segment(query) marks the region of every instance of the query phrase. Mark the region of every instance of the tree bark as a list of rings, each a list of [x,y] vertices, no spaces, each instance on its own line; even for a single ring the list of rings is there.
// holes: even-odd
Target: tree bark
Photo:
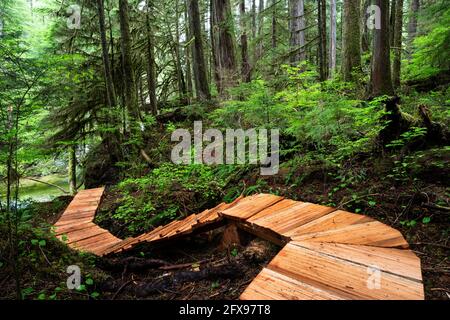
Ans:
[[[99,21],[99,25],[101,40],[102,54],[104,74],[105,78],[106,90],[107,102],[109,107],[113,107],[116,103],[116,99],[113,80],[111,69],[111,65],[109,57],[109,53],[106,35],[105,19],[104,10],[104,4],[103,0],[97,0],[97,8]]]
[[[263,39],[264,35],[264,10],[265,4],[264,0],[259,0],[258,15],[258,28],[257,55],[257,60],[258,60],[262,57],[263,53],[264,45]]]
[[[238,73],[237,70],[236,51],[235,47],[234,24],[230,1],[231,0],[212,0],[213,6],[213,13],[212,17],[213,21],[213,29],[216,58],[216,64],[219,80],[218,88],[220,95],[224,95],[227,89],[236,85]]]
[[[122,62],[124,81],[125,93],[124,95],[125,105],[129,113],[134,117],[134,121],[140,119],[140,115],[138,109],[137,100],[137,96],[135,78],[133,66],[132,62],[131,43],[131,37],[129,24],[128,1],[126,0],[119,0],[119,14],[120,26],[121,40]]]
[[[401,69],[402,44],[403,19],[403,0],[396,0],[395,22],[394,37],[394,41],[393,45],[394,49],[393,72],[393,82],[394,88],[400,87]]]
[[[305,32],[306,24],[305,19],[304,0],[291,0],[290,9],[290,45],[293,52],[291,55],[291,63],[296,64],[305,60],[306,60],[305,41]]]
[[[158,112],[158,103],[156,93],[157,82],[156,67],[154,48],[154,40],[152,32],[150,17],[151,10],[152,6],[151,0],[147,0],[146,3],[147,10],[146,15],[146,20],[147,42],[147,82],[148,92],[150,104],[150,111],[154,117]]]
[[[381,10],[381,29],[374,29],[373,57],[371,78],[372,92],[372,96],[390,95],[394,94],[392,83],[390,61],[390,55],[389,36],[390,32],[389,27],[389,2],[384,0],[374,0],[374,4],[378,6]]]
[[[275,49],[277,46],[277,7],[276,9],[277,0],[272,0],[272,33],[271,37],[272,41],[272,49]]]
[[[370,50],[370,34],[369,30],[367,26],[367,22],[369,18],[369,13],[368,15],[367,10],[370,4],[371,4],[371,0],[363,0],[363,1],[361,9],[361,49],[364,54]]]
[[[77,193],[76,172],[76,149],[75,145],[70,145],[68,149],[68,173],[69,187],[69,191],[71,195],[75,195]]]
[[[336,0],[331,0],[330,3],[330,75],[333,75],[336,69],[336,60],[337,56],[336,52],[337,38],[337,23],[336,18],[337,14],[336,7]]]
[[[390,18],[389,22],[390,28],[389,26],[391,33],[390,31],[389,41],[390,47],[394,47],[394,38],[396,26],[396,11],[397,1],[395,0],[391,0],[390,14]]]
[[[189,17],[188,13],[189,9],[188,3],[186,0],[185,5],[184,19],[185,25],[185,43],[184,52],[186,64],[186,80],[189,104],[193,94],[192,71],[191,57],[192,48],[190,42],[192,35],[191,36],[190,25]]]
[[[208,78],[203,46],[203,41],[200,17],[199,9],[198,0],[189,0],[189,8],[190,30],[191,33],[194,38],[194,43],[192,47],[192,55],[193,69],[195,84],[197,98],[201,101],[210,100],[211,96],[209,88]]]
[[[418,15],[420,8],[420,0],[410,0],[410,11],[409,15],[408,32],[408,50],[409,56],[411,56],[413,44],[413,42],[417,34]]]
[[[326,4],[325,0],[318,0],[318,21],[319,43],[319,72],[321,81],[325,81],[328,77],[327,53],[327,47],[326,16]]]
[[[360,25],[360,0],[344,0],[343,17],[343,30],[342,69],[343,77],[345,81],[352,81],[352,73],[355,69],[359,70],[361,66]]]
[[[249,61],[248,48],[248,41],[245,21],[245,17],[246,13],[245,8],[245,0],[240,0],[240,14],[241,48],[241,58],[242,62],[241,71],[242,81],[247,83],[251,81],[251,70]]]

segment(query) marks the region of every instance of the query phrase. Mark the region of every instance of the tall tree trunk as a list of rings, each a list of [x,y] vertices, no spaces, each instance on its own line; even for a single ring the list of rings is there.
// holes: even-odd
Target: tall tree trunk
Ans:
[[[372,92],[372,96],[393,95],[394,92],[392,84],[390,61],[390,55],[389,36],[390,32],[389,27],[389,2],[384,0],[374,0],[374,4],[378,6],[381,10],[381,29],[374,29],[373,57],[371,78]]]
[[[394,47],[394,31],[396,28],[396,9],[397,1],[395,0],[391,0],[390,11],[389,25],[390,25],[389,29],[391,30],[389,40],[390,47]]]
[[[361,19],[362,17],[361,24],[361,48],[364,53],[369,51],[370,49],[370,34],[369,30],[367,26],[367,22],[369,18],[369,13],[368,15],[367,10],[371,2],[371,0],[363,0],[361,8]]]
[[[326,23],[326,0],[318,0],[318,21],[319,43],[319,72],[321,81],[325,81],[328,77],[327,53],[327,43],[326,38],[327,40]]]
[[[305,60],[306,59],[305,36],[305,32],[306,24],[305,19],[304,0],[290,0],[290,36],[291,58],[291,63],[296,64]]]
[[[254,68],[256,64],[257,58],[257,43],[256,39],[257,35],[257,17],[256,4],[256,0],[252,0],[251,16],[252,20],[251,28],[252,34],[252,68]]]
[[[272,49],[278,48],[277,47],[277,10],[276,6],[277,4],[277,0],[272,0]]]
[[[75,195],[77,192],[76,171],[76,162],[77,164],[76,157],[76,146],[72,143],[68,148],[68,173],[69,187],[69,191],[71,195]]]
[[[191,56],[192,48],[190,42],[192,35],[191,36],[189,17],[188,13],[189,9],[188,3],[186,0],[185,5],[184,15],[185,29],[185,41],[184,52],[186,64],[186,80],[188,95],[189,104],[190,102],[191,97],[192,99],[193,90],[192,75]]]
[[[395,24],[394,37],[394,50],[393,73],[393,82],[394,88],[400,87],[401,69],[402,44],[403,24],[403,0],[396,0]]]
[[[146,3],[147,10],[146,15],[146,20],[147,42],[147,82],[148,92],[150,104],[150,111],[152,115],[156,116],[158,112],[158,103],[156,93],[157,82],[156,67],[154,48],[154,41],[150,17],[152,6],[151,0],[147,0]]]
[[[245,0],[240,0],[240,14],[241,48],[241,56],[242,64],[241,68],[242,82],[251,82],[251,70],[249,61],[248,50],[248,43],[246,27],[245,20],[246,11],[245,10]]]
[[[257,35],[258,39],[257,44],[257,60],[258,60],[262,57],[263,53],[264,45],[264,12],[265,4],[264,0],[259,0],[258,15],[258,31]]]
[[[417,34],[418,19],[418,15],[420,8],[420,0],[410,0],[410,10],[409,14],[408,33],[408,52],[410,57],[411,55],[413,46],[413,42]]]
[[[342,69],[343,77],[345,81],[352,81],[352,72],[356,69],[360,69],[361,65],[360,26],[360,0],[344,0],[343,17],[343,30]]]
[[[180,45],[180,34],[179,21],[180,17],[179,8],[179,1],[177,0],[175,2],[175,37],[173,45],[174,55],[175,55],[176,69],[178,86],[180,99],[183,104],[186,104],[186,99],[187,91],[185,79],[181,62]]]
[[[189,0],[189,8],[190,30],[191,33],[194,38],[194,43],[192,47],[192,55],[193,69],[195,84],[197,99],[202,101],[211,99],[211,95],[209,89],[209,85],[208,81],[207,70],[204,53],[202,31],[200,17],[198,0]]]
[[[134,117],[134,121],[140,119],[140,116],[138,108],[136,87],[135,78],[132,61],[131,44],[131,37],[129,25],[128,2],[127,0],[119,0],[119,14],[121,38],[122,63],[123,71],[123,78],[125,90],[124,98],[125,105],[129,113]]]
[[[112,74],[111,69],[111,65],[109,57],[109,53],[106,35],[105,19],[104,10],[104,4],[103,0],[97,0],[97,8],[99,21],[99,25],[101,40],[102,54],[104,74],[106,87],[106,93],[108,106],[111,107],[115,106],[116,102],[116,99]]]
[[[215,12],[214,5],[214,1],[210,0],[210,31],[211,53],[211,61],[212,59],[211,68],[212,72],[214,75],[214,81],[216,85],[217,91],[220,93],[222,90],[221,85],[221,81],[219,71],[219,57],[217,48],[216,37],[216,32],[214,29],[216,24],[214,10]]]
[[[336,18],[337,14],[336,5],[336,0],[331,0],[330,3],[330,75],[333,75],[336,69],[336,62],[337,56],[336,52],[337,52],[336,48],[337,44],[337,22]]]
[[[236,85],[238,76],[237,67],[235,42],[234,27],[233,29],[234,24],[230,1],[231,0],[212,0],[213,4],[213,20],[214,22],[213,29],[215,37],[214,42],[216,49],[216,53],[217,57],[216,62],[216,67],[218,71],[219,79],[219,83],[218,88],[221,95],[225,94],[226,89],[230,88]]]

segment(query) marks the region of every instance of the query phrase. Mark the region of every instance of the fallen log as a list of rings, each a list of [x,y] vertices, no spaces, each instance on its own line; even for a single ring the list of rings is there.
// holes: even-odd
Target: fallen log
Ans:
[[[172,290],[178,285],[188,282],[193,282],[205,280],[230,279],[234,279],[240,277],[244,271],[242,266],[234,263],[211,267],[207,267],[199,271],[182,271],[171,274],[166,274],[150,282],[132,282],[120,280],[107,281],[98,285],[98,289],[104,292],[113,292],[115,293],[119,291],[142,298],[150,295]]]

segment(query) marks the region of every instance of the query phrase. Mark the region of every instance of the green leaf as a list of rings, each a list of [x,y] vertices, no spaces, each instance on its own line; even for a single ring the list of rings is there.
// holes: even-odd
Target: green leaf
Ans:
[[[89,278],[87,279],[86,279],[85,283],[88,285],[93,285],[94,283],[93,279]]]
[[[45,300],[46,298],[46,297],[45,293],[41,293],[39,294],[37,299],[40,300]]]
[[[40,248],[41,247],[45,247],[46,245],[46,241],[44,240],[40,240],[39,243]]]
[[[93,297],[94,299],[99,297],[101,295],[97,292],[93,292],[91,295],[92,299]]]
[[[425,217],[422,219],[422,223],[425,224],[429,224],[431,221],[431,217]]]
[[[31,242],[32,245],[37,245],[39,242],[40,241],[36,239],[32,239]]]
[[[374,207],[376,204],[376,202],[374,201],[369,201],[368,204],[372,207]]]

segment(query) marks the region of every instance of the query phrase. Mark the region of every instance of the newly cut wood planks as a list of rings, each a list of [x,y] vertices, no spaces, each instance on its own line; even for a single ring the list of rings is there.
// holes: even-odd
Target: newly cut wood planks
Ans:
[[[393,248],[385,248],[360,245],[352,245],[331,243],[309,242],[302,242],[292,241],[290,244],[331,256],[363,265],[367,267],[373,266],[383,271],[403,277],[413,279],[417,281],[422,281],[421,266],[420,260],[412,251]]]
[[[347,244],[354,244],[375,246],[382,247],[391,247],[408,248],[408,244],[400,232],[392,228],[377,221],[373,221],[371,222],[361,223],[335,229],[301,235],[297,235],[291,236],[292,240],[299,241],[328,242]]]
[[[308,223],[293,229],[285,233],[286,236],[291,237],[299,236],[307,234],[320,232],[337,229],[356,224],[375,221],[368,217],[361,215],[347,212],[341,210],[337,210],[312,221]]]
[[[299,202],[282,210],[274,212],[269,216],[265,216],[258,219],[249,220],[254,224],[276,232],[283,236],[294,229],[319,218],[335,210],[334,208],[327,207],[309,203]]]
[[[264,268],[260,274],[255,278],[240,296],[240,300],[344,300],[344,297],[332,292],[316,287],[274,271],[267,268]]]
[[[257,194],[259,195],[252,196],[245,198],[240,201],[234,206],[230,208],[220,211],[219,214],[227,218],[235,220],[246,220],[261,211],[269,207],[282,200],[284,198],[279,196],[268,194]]]
[[[129,250],[142,242],[153,243],[163,242],[202,230],[207,226],[214,227],[225,218],[233,221],[241,228],[284,247],[249,285],[242,294],[240,298],[244,300],[251,299],[297,299],[304,300],[315,299],[424,299],[420,260],[413,252],[407,249],[408,245],[400,232],[368,217],[314,204],[286,199],[275,195],[261,194],[237,199],[230,204],[222,203],[215,207],[159,227],[138,237],[121,240],[93,223],[97,208],[100,203],[103,192],[102,188],[82,191],[75,197],[59,220],[54,226],[56,235],[74,249],[102,256]],[[373,283],[373,276],[379,276],[378,280]]]
[[[382,270],[374,272],[374,268],[356,262],[298,246],[288,243],[280,252],[269,264],[266,268],[320,289],[348,299],[399,300],[415,300],[424,298],[423,287],[422,282],[386,272]]]

